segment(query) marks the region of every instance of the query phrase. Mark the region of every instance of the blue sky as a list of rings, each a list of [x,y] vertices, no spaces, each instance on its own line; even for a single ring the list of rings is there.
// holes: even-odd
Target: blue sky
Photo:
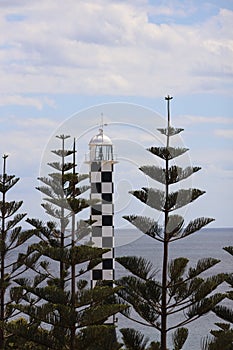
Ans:
[[[88,140],[96,130],[102,111],[109,125],[105,131],[116,141],[116,148],[122,161],[116,167],[117,227],[123,225],[121,215],[142,209],[124,193],[133,186],[142,185],[146,179],[138,177],[135,169],[143,157],[135,158],[134,146],[139,151],[161,140],[156,132],[153,140],[146,136],[161,123],[165,122],[166,108],[164,96],[170,93],[174,98],[171,104],[173,125],[185,128],[180,141],[190,149],[188,162],[203,167],[201,171],[193,177],[192,185],[206,190],[206,194],[190,206],[185,215],[187,220],[199,216],[210,216],[216,219],[212,227],[232,227],[233,129],[233,1],[157,1],[137,0],[126,1],[96,0],[91,1],[69,0],[65,2],[48,0],[35,1],[17,0],[7,1],[1,0],[0,5],[0,115],[1,131],[0,146],[1,154],[9,154],[8,171],[20,177],[20,181],[9,196],[24,200],[24,209],[30,217],[44,217],[40,207],[41,197],[35,188],[50,146],[56,147],[54,135],[67,130],[71,136],[80,139],[80,158],[83,162],[83,154],[88,151]],[[85,166],[80,163],[80,170],[85,170]],[[140,131],[144,123],[145,129],[140,135]],[[119,114],[114,113],[120,105]],[[134,175],[129,181],[129,172]],[[129,151],[124,153],[124,147]]]

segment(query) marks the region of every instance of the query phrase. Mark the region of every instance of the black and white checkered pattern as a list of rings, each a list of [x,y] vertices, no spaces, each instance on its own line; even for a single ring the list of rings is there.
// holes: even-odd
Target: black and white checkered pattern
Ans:
[[[92,233],[91,238],[94,247],[108,248],[111,250],[103,255],[103,261],[94,268],[91,273],[91,282],[92,288],[95,286],[98,280],[102,280],[109,281],[109,285],[113,285],[114,275],[114,227],[113,218],[114,214],[113,195],[114,191],[113,180],[113,161],[93,161],[91,164],[90,174],[91,190],[91,200],[97,200],[97,203],[91,206],[91,218],[94,222],[92,226]]]

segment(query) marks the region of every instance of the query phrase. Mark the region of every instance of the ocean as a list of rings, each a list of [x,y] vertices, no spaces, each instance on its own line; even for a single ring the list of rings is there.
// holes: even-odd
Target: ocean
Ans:
[[[229,228],[214,228],[210,229],[205,228],[181,240],[170,244],[169,255],[171,259],[178,257],[185,257],[189,259],[189,266],[194,266],[199,259],[206,257],[214,257],[222,261],[203,274],[206,276],[223,272],[233,272],[233,258],[230,254],[223,250],[223,247],[233,245],[233,229]],[[131,255],[142,256],[151,261],[158,272],[158,280],[160,280],[162,256],[162,244],[145,235],[140,235],[138,231],[132,230],[115,230],[116,246],[116,256],[129,256]],[[186,327],[189,329],[189,336],[182,350],[197,350],[201,349],[201,344],[204,337],[206,337],[211,329],[218,329],[213,323],[222,321],[215,314],[211,312],[195,321]],[[118,328],[134,328],[141,331],[144,335],[149,337],[151,341],[154,340],[159,341],[159,333],[154,329],[150,327],[145,327],[129,320],[121,315],[118,320]],[[123,267],[116,263],[116,278],[123,276],[126,272]],[[228,286],[225,282],[216,290],[222,292],[228,290]],[[172,350],[171,341],[171,335],[170,333],[168,343],[169,349]],[[232,306],[228,300],[225,303]]]

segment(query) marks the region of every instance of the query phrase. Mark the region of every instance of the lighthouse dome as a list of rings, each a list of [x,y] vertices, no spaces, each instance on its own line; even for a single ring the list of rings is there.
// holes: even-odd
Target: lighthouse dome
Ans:
[[[103,133],[103,128],[99,129],[99,133],[91,139],[89,143],[90,153],[90,161],[98,162],[103,161],[113,161],[113,147],[111,139]]]
[[[110,145],[108,146],[112,145],[112,142],[110,138],[103,133],[103,129],[99,129],[99,133],[93,137],[92,138],[89,143],[90,146],[99,145],[107,145],[105,146]]]

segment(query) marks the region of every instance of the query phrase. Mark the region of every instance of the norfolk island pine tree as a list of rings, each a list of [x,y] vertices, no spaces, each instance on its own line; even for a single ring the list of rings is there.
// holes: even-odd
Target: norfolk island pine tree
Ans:
[[[153,180],[157,181],[164,186],[164,191],[145,187],[140,190],[131,191],[132,195],[148,206],[163,214],[163,222],[156,221],[152,218],[135,215],[125,216],[123,217],[145,234],[161,243],[163,251],[162,264],[161,268],[162,272],[161,280],[156,280],[153,265],[145,259],[140,257],[120,257],[115,259],[132,274],[119,279],[116,284],[125,287],[119,293],[120,298],[129,303],[140,317],[140,323],[156,329],[160,334],[160,350],[167,350],[167,342],[168,332],[175,330],[173,337],[174,350],[181,349],[188,336],[188,330],[184,326],[197,319],[214,308],[225,296],[220,293],[214,293],[215,289],[224,281],[225,273],[205,278],[200,275],[220,261],[212,258],[204,258],[199,260],[195,267],[188,267],[188,258],[180,257],[169,261],[169,249],[172,242],[182,239],[196,232],[215,219],[202,217],[193,220],[186,224],[183,217],[172,212],[189,204],[206,192],[194,188],[171,191],[171,187],[200,170],[200,167],[187,167],[183,169],[175,165],[170,166],[170,161],[187,152],[187,148],[174,147],[170,146],[170,138],[180,133],[184,129],[171,127],[170,118],[170,101],[173,97],[167,96],[167,126],[163,129],[157,129],[166,137],[165,147],[151,147],[147,150],[164,161],[166,167],[150,166],[144,165],[139,169]],[[179,314],[184,313],[183,319],[168,326],[168,320],[170,316]],[[128,330],[123,330],[125,338]],[[125,313],[126,317],[131,318],[130,314]]]
[[[9,191],[18,183],[19,179],[12,175],[7,174],[7,161],[8,155],[3,155],[3,171],[1,176],[0,174],[0,190],[1,194],[0,207],[0,223],[1,227],[0,238],[0,268],[1,272],[0,281],[0,349],[4,349],[9,336],[5,329],[10,320],[17,316],[17,312],[10,307],[12,300],[17,300],[18,303],[22,300],[22,296],[21,292],[14,292],[11,289],[14,279],[25,273],[27,271],[28,267],[24,265],[24,261],[20,255],[18,255],[18,251],[23,247],[32,236],[32,233],[23,230],[22,226],[17,225],[25,218],[26,214],[24,213],[18,213],[23,204],[23,201],[9,201],[8,199]]]

